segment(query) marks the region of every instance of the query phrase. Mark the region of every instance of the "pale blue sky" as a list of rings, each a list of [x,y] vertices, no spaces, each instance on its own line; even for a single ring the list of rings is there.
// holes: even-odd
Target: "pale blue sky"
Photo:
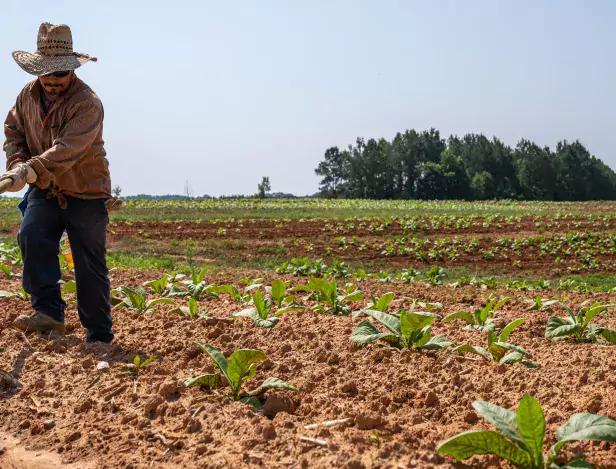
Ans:
[[[13,50],[36,50],[36,32],[41,21],[71,25],[76,50],[97,56],[100,62],[83,66],[78,73],[100,96],[106,109],[105,138],[114,183],[122,186],[126,195],[140,193],[182,193],[187,178],[194,194],[220,194],[255,193],[257,181],[265,174],[271,177],[273,190],[303,195],[317,191],[318,180],[313,171],[328,146],[345,146],[359,136],[391,139],[399,130],[436,128],[445,135],[472,132],[496,135],[512,146],[522,137],[553,147],[558,140],[579,138],[596,155],[616,169],[616,0],[347,0],[141,1],[31,0],[27,2],[2,2],[0,21],[0,112],[3,116],[30,77],[15,64],[10,55]]]

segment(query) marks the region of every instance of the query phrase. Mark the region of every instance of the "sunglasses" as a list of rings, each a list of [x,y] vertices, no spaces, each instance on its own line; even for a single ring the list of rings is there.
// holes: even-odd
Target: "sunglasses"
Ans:
[[[63,78],[68,76],[71,72],[69,71],[59,71],[51,73],[47,74],[41,76],[46,77],[50,77],[52,76],[58,78]]]

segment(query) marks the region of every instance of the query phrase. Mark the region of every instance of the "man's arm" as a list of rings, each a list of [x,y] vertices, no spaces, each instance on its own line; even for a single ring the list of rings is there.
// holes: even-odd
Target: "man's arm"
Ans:
[[[53,180],[71,168],[88,150],[99,134],[102,126],[103,118],[102,104],[97,100],[91,99],[79,103],[71,110],[71,114],[67,116],[67,121],[54,141],[52,147],[40,155],[31,158],[28,163],[36,172],[38,176],[37,186],[46,189]]]
[[[15,104],[9,112],[4,124],[4,130],[6,138],[3,148],[6,153],[6,170],[9,171],[19,164],[27,161],[31,157],[28,147],[25,134],[23,116],[21,110],[21,93],[17,99]]]

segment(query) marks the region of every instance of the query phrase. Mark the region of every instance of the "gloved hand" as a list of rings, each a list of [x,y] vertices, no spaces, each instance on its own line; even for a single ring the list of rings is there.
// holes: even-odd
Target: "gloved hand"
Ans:
[[[38,176],[32,167],[28,164],[22,163],[15,167],[11,170],[0,176],[0,182],[10,178],[13,182],[12,186],[6,191],[10,192],[17,192],[25,187],[26,183],[30,184],[36,182]]]
[[[120,210],[122,205],[123,201],[117,198],[106,199],[105,203],[107,211],[107,212],[118,211]]]

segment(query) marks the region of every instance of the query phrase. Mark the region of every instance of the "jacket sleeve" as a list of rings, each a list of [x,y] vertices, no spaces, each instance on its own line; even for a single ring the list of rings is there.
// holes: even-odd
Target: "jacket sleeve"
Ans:
[[[103,110],[100,101],[92,99],[77,103],[70,112],[65,123],[49,149],[40,155],[31,158],[28,162],[36,172],[38,176],[37,185],[45,190],[54,179],[68,170],[86,153],[101,131],[103,119]]]
[[[9,112],[4,124],[4,131],[6,139],[3,148],[6,154],[6,167],[7,171],[11,169],[19,163],[22,163],[29,159],[31,155],[28,147],[24,127],[24,121],[21,109],[21,93],[17,99],[15,104]]]

